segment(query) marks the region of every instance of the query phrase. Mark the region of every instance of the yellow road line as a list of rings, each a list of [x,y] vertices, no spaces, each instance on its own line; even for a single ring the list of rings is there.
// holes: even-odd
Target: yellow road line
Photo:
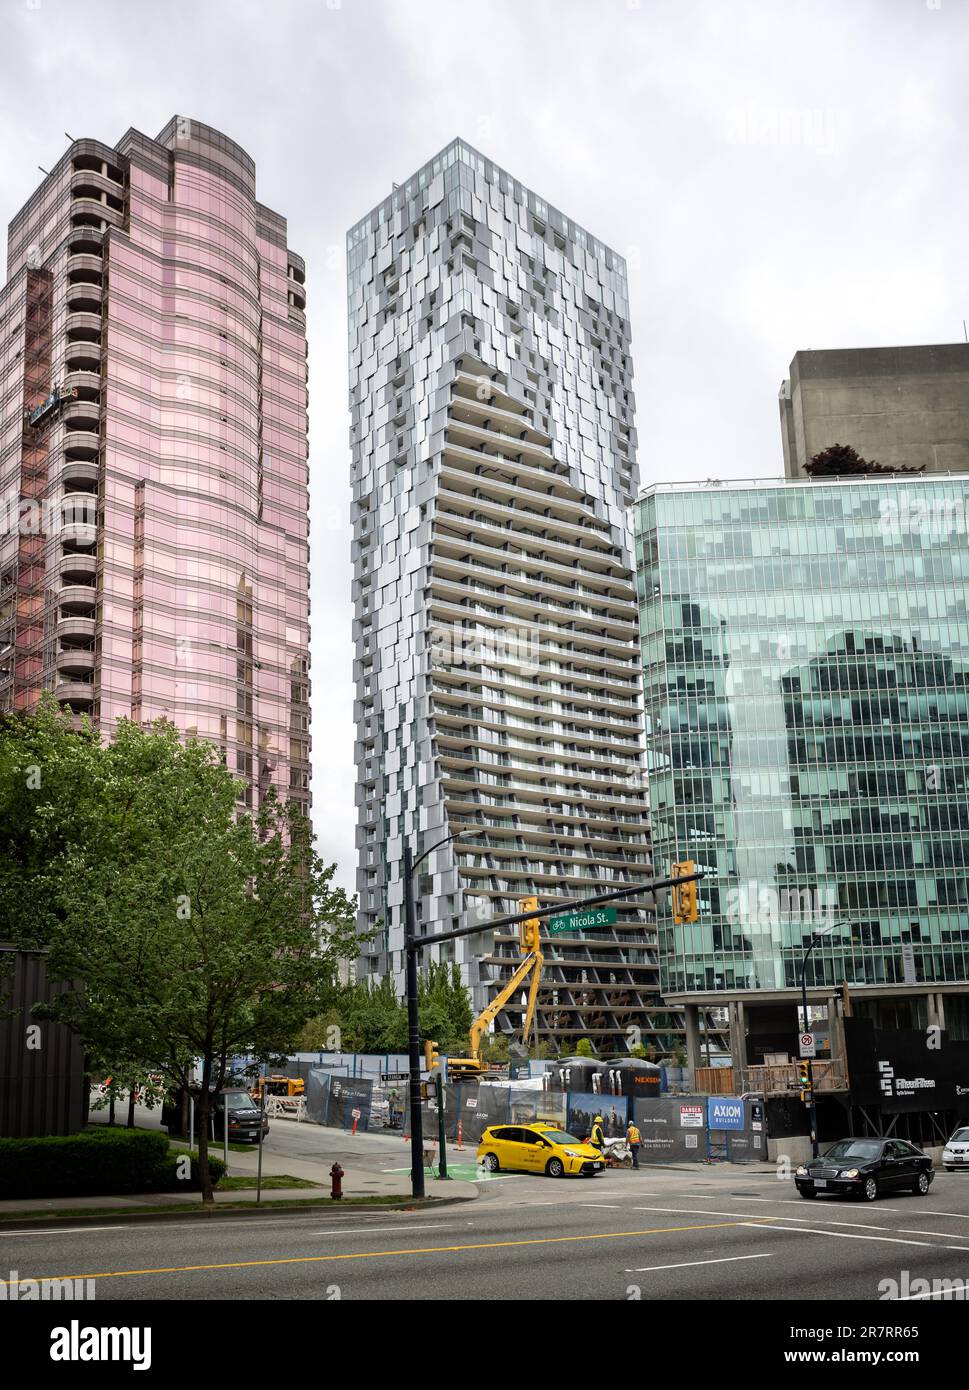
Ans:
[[[434,1253],[448,1253],[582,1241],[640,1237],[658,1234],[748,1226],[756,1222],[764,1223],[781,1220],[780,1217],[765,1216],[761,1218],[686,1226],[654,1228],[632,1231],[585,1234],[472,1244],[330,1254],[308,1257],[297,1257],[211,1264],[53,1276],[33,1275],[29,1277],[38,1280],[45,1278],[99,1279],[220,1270],[392,1257],[406,1255],[424,1255]],[[16,1281],[0,1281],[0,1286],[23,1283],[29,1276],[24,1276]]]

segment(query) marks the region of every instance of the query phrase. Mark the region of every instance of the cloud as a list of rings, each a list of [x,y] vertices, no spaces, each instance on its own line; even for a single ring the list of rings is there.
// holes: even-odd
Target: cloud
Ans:
[[[259,197],[289,219],[291,244],[307,258],[311,412],[315,822],[324,854],[339,861],[341,881],[354,883],[349,574],[349,475],[344,254],[345,230],[458,133],[629,259],[642,479],[778,475],[782,465],[775,393],[796,349],[956,340],[969,307],[965,244],[969,197],[963,178],[969,14],[956,0],[816,0],[640,0],[484,0],[471,7],[444,0],[210,0],[154,6],[106,1],[24,0],[5,5],[0,219],[11,218],[64,148],[64,131],[114,142],[130,124],[154,135],[175,111],[224,129],[256,159]]]

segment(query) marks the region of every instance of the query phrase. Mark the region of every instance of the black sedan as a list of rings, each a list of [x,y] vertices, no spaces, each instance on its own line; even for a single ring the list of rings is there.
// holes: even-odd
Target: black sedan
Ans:
[[[856,1196],[862,1200],[873,1201],[882,1193],[905,1190],[920,1195],[926,1195],[934,1176],[932,1160],[911,1144],[902,1139],[852,1138],[838,1141],[817,1158],[797,1168],[794,1181],[801,1196],[810,1199],[826,1193]]]

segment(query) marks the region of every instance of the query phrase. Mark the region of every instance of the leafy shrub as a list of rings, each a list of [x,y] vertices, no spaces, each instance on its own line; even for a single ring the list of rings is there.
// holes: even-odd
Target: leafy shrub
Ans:
[[[0,1198],[19,1198],[122,1194],[158,1191],[198,1190],[197,1163],[193,1159],[191,1184],[176,1177],[177,1153],[170,1153],[168,1137],[164,1133],[134,1130],[115,1130],[104,1126],[74,1135],[37,1138],[0,1138]],[[215,1157],[209,1159],[214,1182],[223,1175],[224,1164]]]
[[[191,1159],[191,1179],[179,1177],[179,1162],[188,1154],[175,1151],[168,1155],[157,1171],[154,1190],[169,1192],[201,1191],[197,1158],[193,1155]],[[209,1160],[209,1169],[213,1186],[217,1185],[225,1172],[225,1162],[210,1153]]]

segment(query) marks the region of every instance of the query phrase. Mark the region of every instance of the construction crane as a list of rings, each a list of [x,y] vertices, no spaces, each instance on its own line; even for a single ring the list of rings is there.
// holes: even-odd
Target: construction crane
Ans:
[[[467,1057],[448,1058],[448,1075],[454,1079],[472,1078],[487,1073],[488,1067],[481,1057],[481,1041],[490,1024],[531,974],[527,1004],[522,1029],[522,1043],[527,1046],[535,1013],[543,963],[540,939],[540,918],[526,918],[518,924],[518,942],[522,959],[511,977],[473,1022],[469,1030],[469,1053]],[[520,912],[537,911],[539,904],[536,896],[518,899]]]

